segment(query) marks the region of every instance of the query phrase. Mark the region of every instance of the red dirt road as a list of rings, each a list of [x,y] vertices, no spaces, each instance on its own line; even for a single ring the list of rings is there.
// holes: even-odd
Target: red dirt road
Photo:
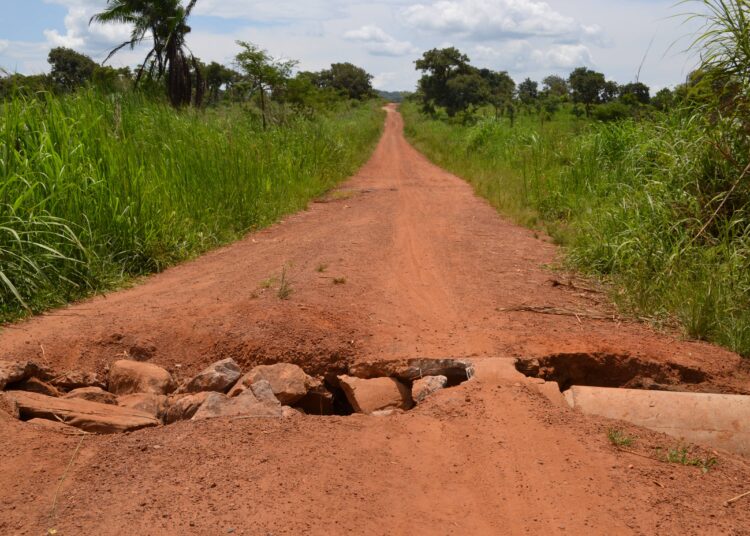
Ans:
[[[750,489],[750,465],[743,458],[719,451],[719,464],[709,472],[654,460],[653,447],[675,447],[671,438],[622,424],[586,417],[550,403],[528,381],[481,378],[440,393],[410,413],[389,417],[298,417],[281,421],[221,420],[185,423],[118,436],[86,436],[69,471],[65,471],[81,439],[43,431],[0,414],[0,534],[43,534],[52,527],[60,534],[260,534],[750,534],[750,502],[724,508],[723,502]],[[603,295],[552,282],[568,280],[550,269],[558,251],[548,241],[501,218],[462,181],[432,165],[404,141],[400,115],[390,107],[384,136],[370,162],[349,183],[309,209],[242,241],[143,281],[141,285],[10,326],[0,332],[0,359],[38,359],[58,368],[100,370],[124,355],[150,360],[183,379],[219,358],[232,357],[246,369],[258,363],[296,362],[312,374],[341,369],[360,361],[418,357],[498,358],[596,354],[678,366],[706,375],[706,382],[689,388],[748,392],[750,384],[737,355],[703,343],[687,342],[636,323],[509,311],[523,305],[607,314],[609,307]],[[608,442],[605,431],[615,425],[639,437],[633,452],[616,451]],[[277,291],[283,266],[293,291],[288,300],[279,300]],[[58,481],[65,474],[53,513]]]

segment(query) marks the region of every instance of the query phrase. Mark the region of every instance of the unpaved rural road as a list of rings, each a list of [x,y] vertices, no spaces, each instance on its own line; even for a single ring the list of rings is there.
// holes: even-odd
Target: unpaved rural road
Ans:
[[[69,437],[15,421],[0,412],[0,534],[44,534],[52,528],[60,535],[282,534],[453,535],[544,534],[750,534],[750,501],[725,508],[722,502],[750,489],[750,464],[743,458],[719,451],[719,464],[708,473],[656,460],[653,447],[673,447],[675,440],[631,426],[584,416],[548,401],[529,380],[499,376],[485,377],[442,392],[411,412],[389,417],[296,417],[284,420],[187,422],[118,436]],[[736,355],[706,344],[684,341],[641,324],[590,318],[611,312],[605,296],[552,270],[558,250],[546,239],[503,219],[463,181],[432,165],[404,141],[400,114],[389,106],[385,133],[371,161],[354,178],[307,210],[239,242],[148,279],[132,289],[97,298],[1,330],[0,359],[38,359],[56,367],[100,371],[123,355],[148,360],[184,379],[217,359],[232,357],[246,369],[258,363],[295,362],[311,373],[341,372],[354,362],[420,357],[494,358],[558,356],[562,359],[627,363],[629,368],[678,365],[706,380],[685,389],[748,392],[748,373]],[[607,441],[607,430],[614,425],[639,438],[631,452],[616,451]],[[283,268],[293,291],[288,300],[279,300],[276,289]],[[575,317],[514,310],[524,306],[583,313]],[[593,382],[608,377],[608,370],[594,370]]]

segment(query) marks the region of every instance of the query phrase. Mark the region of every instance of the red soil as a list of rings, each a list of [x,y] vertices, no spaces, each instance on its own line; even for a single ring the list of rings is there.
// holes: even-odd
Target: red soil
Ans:
[[[118,436],[86,436],[69,471],[65,470],[81,439],[35,429],[0,414],[0,534],[41,534],[53,527],[61,534],[476,534],[750,534],[749,501],[725,508],[723,502],[750,489],[750,466],[744,458],[720,452],[718,466],[707,472],[654,460],[651,446],[674,446],[674,440],[630,426],[588,417],[554,406],[524,383],[477,381],[441,393],[409,413],[392,417],[299,417],[282,421],[228,421],[190,422]],[[599,313],[611,311],[604,295],[553,283],[568,277],[550,269],[559,251],[546,239],[503,219],[464,182],[429,163],[404,140],[400,115],[389,107],[385,133],[371,161],[341,189],[307,210],[233,245],[147,279],[134,288],[65,308],[4,329],[0,335],[0,359],[38,359],[58,369],[102,370],[124,354],[151,361],[184,378],[216,360],[232,356],[245,369],[257,363],[295,362],[311,373],[340,370],[357,361],[420,357],[541,357],[553,354],[599,353],[679,365],[705,373],[709,379],[700,388],[746,393],[750,384],[737,355],[707,344],[687,341],[636,323],[508,310],[522,305]],[[617,451],[607,441],[606,430],[616,425],[639,437],[635,454]],[[284,265],[293,291],[288,301],[277,298],[278,280],[265,289],[264,281],[281,275]],[[59,480],[65,474],[54,516],[51,511]]]

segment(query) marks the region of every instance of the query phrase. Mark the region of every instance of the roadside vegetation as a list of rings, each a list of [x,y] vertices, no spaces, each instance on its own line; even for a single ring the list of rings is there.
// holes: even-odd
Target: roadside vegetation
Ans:
[[[651,95],[650,88],[637,81],[623,85],[608,81],[604,75],[585,68],[575,69],[567,78],[551,75],[540,85],[528,79],[517,85],[507,74],[474,68],[467,57],[455,49],[429,50],[416,65],[423,73],[418,92],[402,106],[408,138],[435,162],[466,179],[497,208],[524,225],[544,228],[566,249],[568,266],[611,281],[618,304],[632,313],[660,322],[678,322],[689,337],[713,341],[750,357],[750,109],[750,61],[748,50],[750,7],[743,0],[692,2],[705,26],[693,45],[703,62],[683,84]]]
[[[190,3],[185,7],[178,1],[163,2],[164,13],[139,13],[138,2],[111,0],[97,20],[105,22],[135,22],[133,37],[121,47],[138,43],[147,35],[155,35],[153,48],[136,71],[101,66],[71,49],[57,48],[49,52],[50,74],[25,77],[15,73],[0,77],[0,323],[117,287],[135,276],[151,273],[237,238],[302,207],[353,173],[368,157],[381,132],[383,113],[370,85],[371,76],[352,64],[336,64],[319,73],[294,72],[295,62],[277,60],[256,45],[240,41],[234,65],[203,64],[185,49]]]

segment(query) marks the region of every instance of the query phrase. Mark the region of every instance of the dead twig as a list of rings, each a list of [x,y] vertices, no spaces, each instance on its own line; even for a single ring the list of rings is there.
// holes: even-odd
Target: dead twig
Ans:
[[[530,306],[522,305],[506,308],[498,308],[497,312],[528,312],[540,314],[577,317],[575,318],[584,318],[600,320],[617,321],[616,315],[606,315],[592,311],[576,311],[567,309],[548,306]]]
[[[750,496],[750,492],[746,492],[725,502],[723,506],[729,506],[736,502],[737,502],[742,499]]]
[[[59,482],[54,496],[52,505],[50,513],[51,520],[53,525],[56,524],[56,510],[58,498],[60,492],[63,484],[67,477],[69,472],[72,467],[85,438],[85,435],[82,434],[77,446]]]

